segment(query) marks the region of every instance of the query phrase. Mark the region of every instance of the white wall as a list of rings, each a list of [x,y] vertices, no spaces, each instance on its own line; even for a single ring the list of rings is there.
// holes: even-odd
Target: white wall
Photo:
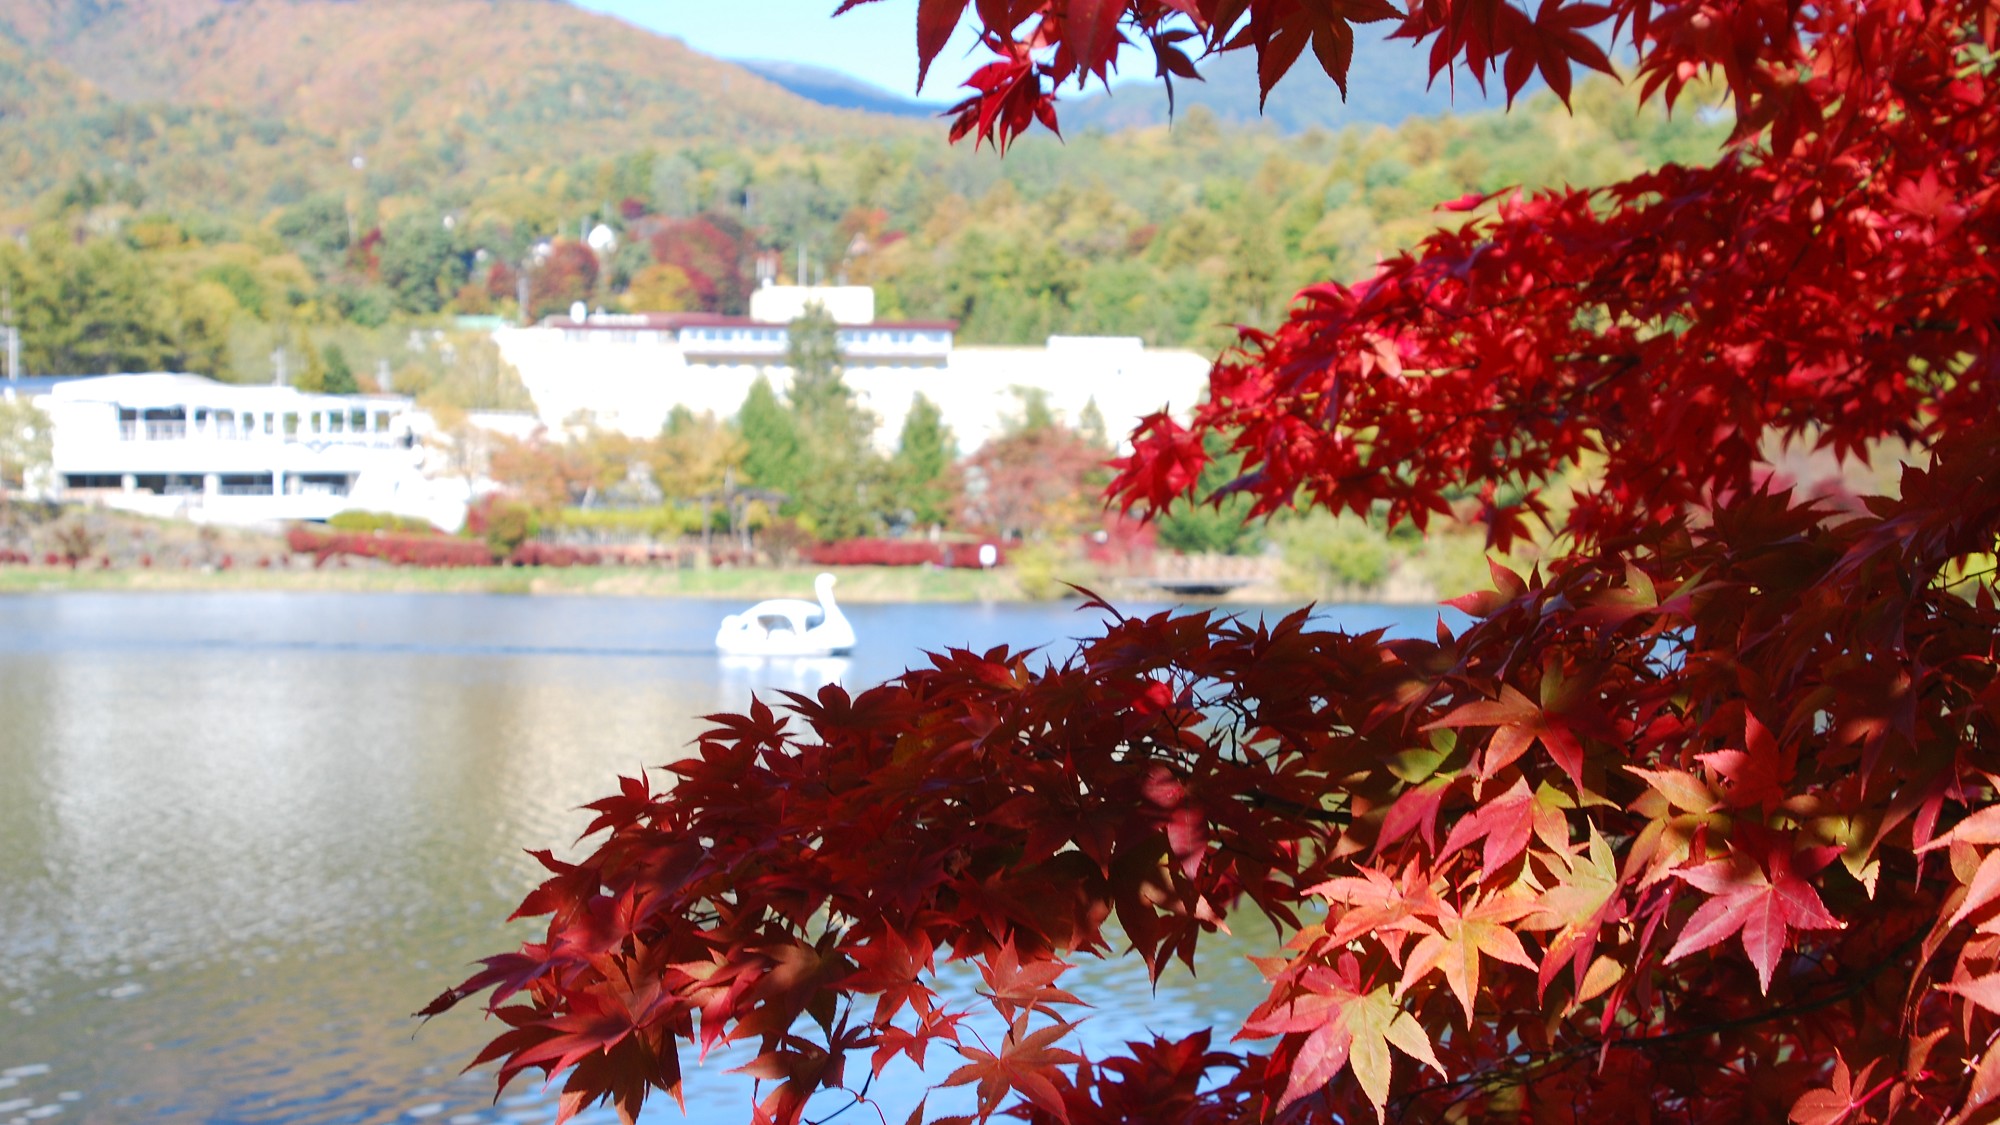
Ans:
[[[1210,360],[1190,351],[1144,349],[1136,339],[1056,337],[1045,347],[959,347],[944,367],[847,367],[845,378],[864,406],[878,416],[877,447],[892,450],[915,393],[938,403],[964,454],[1000,432],[1006,418],[1020,409],[1016,386],[1041,389],[1064,421],[1075,424],[1088,401],[1095,400],[1111,437],[1122,442],[1144,416],[1165,407],[1184,417],[1205,392]],[[494,335],[503,356],[518,369],[543,421],[554,430],[580,415],[595,417],[597,424],[643,438],[656,434],[675,405],[726,418],[737,413],[756,378],[765,373],[782,394],[790,381],[787,367],[690,365],[672,344],[570,342],[559,328],[503,329]]]
[[[819,304],[841,325],[865,325],[875,321],[875,297],[873,288],[868,286],[772,286],[760,287],[752,292],[748,310],[750,319],[769,324],[787,324],[804,316],[810,304]]]

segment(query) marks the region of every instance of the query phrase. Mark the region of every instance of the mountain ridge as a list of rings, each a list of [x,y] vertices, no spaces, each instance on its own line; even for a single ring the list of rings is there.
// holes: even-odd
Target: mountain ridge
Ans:
[[[784,60],[760,59],[733,59],[736,64],[800,96],[829,107],[857,109],[903,117],[933,118],[947,111],[948,104],[911,98],[832,69]]]
[[[1292,69],[1261,106],[1254,53],[1247,50],[1227,52],[1196,62],[1203,82],[1175,81],[1171,114],[1178,115],[1200,105],[1224,124],[1268,128],[1289,136],[1315,129],[1334,131],[1353,125],[1398,125],[1413,117],[1471,113],[1502,108],[1506,103],[1495,78],[1486,91],[1461,75],[1455,89],[1449,76],[1430,81],[1426,51],[1387,38],[1390,23],[1358,26],[1354,59],[1346,97],[1308,56]],[[1168,124],[1170,111],[1165,85],[1154,77],[1133,77],[1080,97],[1073,95],[1059,107],[1065,130],[1095,128],[1109,132]],[[1538,81],[1522,92],[1526,98],[1542,87]]]
[[[733,63],[701,54],[681,42],[557,0],[0,0],[0,41],[18,44],[24,58],[11,66],[22,94],[10,126],[18,143],[41,152],[61,147],[27,134],[74,128],[79,111],[186,114],[279,124],[298,142],[296,176],[317,187],[347,181],[363,166],[410,182],[446,183],[650,147],[750,138],[762,143],[819,143],[832,136],[864,139],[911,135],[925,127],[904,118],[818,104]],[[49,82],[54,66],[98,94],[83,101]],[[60,164],[89,166],[92,154],[55,152]],[[27,72],[38,74],[45,96],[27,97]],[[256,144],[275,143],[268,123]]]

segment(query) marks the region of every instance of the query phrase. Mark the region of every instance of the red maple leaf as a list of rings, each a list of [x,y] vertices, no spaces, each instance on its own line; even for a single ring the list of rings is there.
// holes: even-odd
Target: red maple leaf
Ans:
[[[958,1049],[969,1061],[940,1083],[946,1087],[976,1083],[980,1118],[990,1117],[1008,1092],[1018,1092],[1035,1106],[1063,1122],[1070,1120],[1062,1091],[1068,1083],[1058,1068],[1082,1063],[1081,1055],[1052,1046],[1074,1029],[1075,1025],[1059,1021],[1029,1032],[1026,1014],[1015,1020],[999,1054],[975,1047],[960,1045]]]
[[[1083,1005],[1083,1001],[1065,991],[1054,987],[1053,982],[1072,967],[1059,961],[1043,961],[1022,965],[1011,938],[978,967],[989,989],[988,997],[1004,1019],[1013,1022],[1018,1014],[1037,1012],[1052,1016],[1057,1015],[1051,1004]]]
[[[1819,847],[1793,851],[1790,837],[1740,827],[1727,857],[1674,871],[1674,875],[1711,896],[1688,920],[1666,960],[1671,963],[1739,935],[1745,953],[1756,967],[1763,990],[1768,993],[1773,973],[1793,930],[1841,929],[1845,924],[1830,914],[1808,879],[1837,857],[1840,849]]]

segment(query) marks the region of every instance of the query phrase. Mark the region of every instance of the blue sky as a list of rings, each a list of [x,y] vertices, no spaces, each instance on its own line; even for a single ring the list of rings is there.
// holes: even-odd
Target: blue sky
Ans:
[[[582,7],[611,14],[643,27],[675,36],[702,52],[723,57],[781,59],[835,69],[905,96],[913,93],[916,80],[915,22],[916,0],[876,0],[834,20],[830,17],[839,0],[574,0]],[[982,60],[967,55],[974,38],[962,30],[958,39],[936,60],[922,98],[943,103],[958,100],[958,86]]]

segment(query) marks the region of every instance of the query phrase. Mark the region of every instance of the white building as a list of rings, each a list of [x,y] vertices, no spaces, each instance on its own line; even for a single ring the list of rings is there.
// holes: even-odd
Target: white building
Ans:
[[[1002,430],[1005,419],[1021,409],[1017,388],[1039,390],[1070,424],[1094,401],[1112,437],[1123,439],[1142,417],[1164,408],[1185,416],[1205,392],[1210,360],[1190,351],[1148,349],[1136,338],[1052,337],[1044,347],[956,347],[952,322],[875,321],[873,292],[865,287],[766,287],[753,294],[750,318],[691,313],[611,315],[551,319],[536,327],[500,329],[494,337],[504,357],[518,369],[542,419],[553,431],[582,420],[640,437],[653,436],[676,405],[726,418],[737,413],[756,378],[766,376],[781,393],[789,383],[786,324],[814,302],[828,309],[838,322],[847,385],[880,421],[876,445],[892,450],[916,393],[937,404],[966,454]]]
[[[60,496],[150,515],[236,525],[283,520],[322,520],[345,510],[367,510],[421,518],[449,531],[462,525],[470,493],[466,482],[426,478],[424,437],[432,428],[430,419],[405,397],[312,395],[287,387],[229,385],[186,374],[144,374],[61,380],[34,397],[52,423],[54,479]]]

